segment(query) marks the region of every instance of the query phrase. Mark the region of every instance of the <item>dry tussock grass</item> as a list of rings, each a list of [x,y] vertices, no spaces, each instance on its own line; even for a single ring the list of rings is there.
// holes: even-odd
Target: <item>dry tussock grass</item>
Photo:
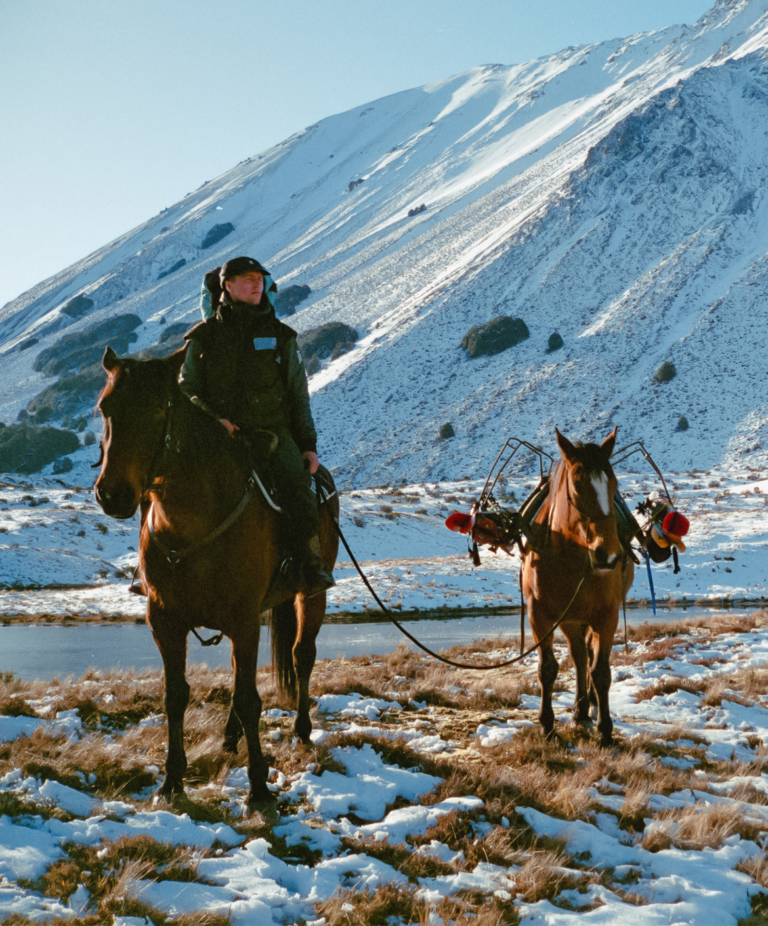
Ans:
[[[89,913],[85,916],[51,921],[86,925],[111,923],[116,915],[147,917],[158,926],[164,926],[172,921],[177,924],[186,922],[188,926],[223,926],[229,922],[228,917],[204,914],[179,919],[150,908],[136,894],[135,884],[137,880],[196,882],[208,883],[197,876],[198,862],[208,853],[181,846],[162,843],[147,836],[136,836],[94,846],[70,843],[63,846],[67,856],[54,862],[43,876],[35,882],[19,881],[20,885],[66,903],[81,884],[89,891]],[[25,923],[25,919],[3,921]]]
[[[645,833],[650,795],[705,787],[691,772],[661,764],[660,756],[693,756],[707,772],[720,776],[759,774],[768,763],[768,748],[761,744],[752,766],[708,762],[702,755],[703,739],[682,728],[621,742],[606,750],[598,745],[590,729],[560,724],[557,737],[547,741],[537,727],[520,729],[509,742],[483,749],[473,733],[490,719],[533,718],[519,707],[521,694],[539,693],[534,668],[492,674],[449,670],[402,646],[387,656],[321,661],[313,675],[312,694],[356,692],[364,696],[398,700],[405,709],[370,721],[394,736],[336,733],[310,748],[294,745],[292,716],[264,721],[264,746],[271,754],[271,763],[289,777],[313,764],[315,774],[344,770],[332,755],[335,747],[372,745],[386,763],[422,771],[443,779],[423,803],[474,794],[486,802],[481,812],[444,814],[428,833],[397,847],[371,841],[344,841],[344,849],[376,856],[404,873],[413,886],[341,894],[317,909],[332,924],[375,923],[397,915],[405,922],[427,922],[431,908],[449,922],[491,924],[518,922],[513,904],[477,895],[454,897],[431,907],[415,898],[415,881],[488,862],[517,869],[518,890],[531,904],[544,897],[554,902],[565,885],[582,890],[597,879],[629,902],[641,902],[617,884],[609,872],[594,873],[575,865],[562,844],[538,837],[515,810],[524,804],[565,819],[590,819],[592,812],[607,810],[589,794],[604,779],[622,788],[623,806],[616,816],[621,827],[642,837],[645,848],[718,846],[730,835],[755,836],[732,804],[664,813]],[[0,711],[46,714],[76,709],[85,726],[86,738],[71,742],[44,729],[0,747],[0,774],[18,766],[28,774],[56,779],[101,798],[130,797],[139,807],[165,761],[166,729],[163,715],[155,726],[138,723],[163,712],[162,677],[157,673],[90,673],[79,682],[27,683],[0,677]],[[230,671],[196,667],[188,673],[193,695],[186,719],[190,793],[173,804],[197,820],[225,822],[246,836],[264,836],[272,845],[273,854],[315,865],[320,853],[305,846],[287,846],[272,833],[278,816],[270,813],[235,819],[222,801],[222,787],[231,766],[246,764],[244,742],[236,759],[224,755],[220,746],[229,703]],[[119,869],[103,868],[98,889],[103,916],[142,910],[140,899],[120,899],[135,877],[195,878],[195,858],[166,859],[135,853]],[[645,693],[649,697],[681,689],[701,693],[705,701],[738,691],[746,698],[760,698],[768,685],[768,670],[747,669],[696,684],[684,679],[664,680]],[[642,631],[643,659],[668,655],[686,643],[685,634],[713,630],[713,623],[687,622],[665,628],[663,635]],[[454,752],[435,756],[416,752],[397,733],[399,725],[415,720],[459,745]],[[73,852],[46,875],[56,896],[67,898],[87,872],[99,872],[94,862]],[[464,856],[451,866],[416,850],[435,839]],[[274,706],[278,697],[268,668],[257,677],[265,708]],[[0,811],[14,816],[31,810],[22,799],[0,795]],[[731,795],[746,802],[766,804],[766,797],[747,782]],[[459,658],[500,648],[498,639],[453,650]],[[714,632],[741,632],[758,623],[741,618],[729,624],[726,614]],[[314,724],[332,726],[336,720],[319,716]],[[153,922],[163,925],[166,919],[152,911]],[[64,813],[51,808],[40,808],[47,815]]]
[[[350,890],[337,893],[327,901],[316,905],[317,915],[324,918],[329,926],[388,926],[392,921],[407,923],[427,923],[426,903],[416,900],[414,889],[407,889],[394,885],[384,885],[374,890],[361,892]]]
[[[640,689],[635,695],[635,700],[639,702],[652,699],[658,696],[663,696],[676,693],[678,691],[684,691],[693,694],[700,694],[708,689],[706,683],[679,677],[666,677]]]
[[[658,815],[646,830],[641,845],[650,851],[658,851],[672,847],[687,850],[719,849],[729,836],[738,835],[743,839],[755,840],[766,828],[747,821],[738,805],[728,804],[716,804],[708,806],[694,806],[666,811]]]

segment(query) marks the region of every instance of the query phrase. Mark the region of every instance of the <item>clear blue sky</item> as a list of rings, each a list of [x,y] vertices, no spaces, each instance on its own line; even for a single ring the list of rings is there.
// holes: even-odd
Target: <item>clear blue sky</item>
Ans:
[[[714,0],[214,0],[0,0],[3,49],[0,59],[0,193],[3,211],[0,232],[0,305],[134,227],[234,165],[328,115],[488,63],[512,64],[578,45],[697,20]]]

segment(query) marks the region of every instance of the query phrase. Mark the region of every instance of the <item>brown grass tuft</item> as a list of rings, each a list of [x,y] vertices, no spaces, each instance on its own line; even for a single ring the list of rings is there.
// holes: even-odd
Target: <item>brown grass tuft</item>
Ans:
[[[672,847],[687,850],[719,849],[726,839],[737,834],[743,839],[754,840],[764,831],[763,827],[746,821],[738,804],[718,804],[708,806],[695,806],[663,812],[647,827],[641,845],[649,851],[658,851]]]

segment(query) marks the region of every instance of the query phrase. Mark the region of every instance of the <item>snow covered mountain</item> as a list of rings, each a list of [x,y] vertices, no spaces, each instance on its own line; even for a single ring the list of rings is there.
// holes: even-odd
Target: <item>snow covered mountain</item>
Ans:
[[[138,315],[131,351],[154,345],[171,323],[194,324],[202,272],[241,252],[254,255],[269,267],[281,287],[305,283],[313,291],[288,321],[300,332],[333,320],[354,326],[360,337],[352,350],[325,364],[310,380],[322,456],[346,485],[453,478],[485,469],[510,433],[552,449],[555,424],[573,438],[598,438],[618,423],[621,444],[641,438],[667,470],[764,467],[768,461],[768,402],[765,391],[768,278],[768,201],[764,192],[768,166],[768,0],[720,0],[698,23],[577,48],[518,66],[489,65],[328,118],[211,181],[172,207],[0,309],[0,417],[9,424],[54,378],[33,368],[41,352],[116,315]],[[501,314],[524,319],[530,338],[495,356],[470,359],[459,344],[469,328]],[[674,364],[675,378],[659,383],[655,376],[663,363]],[[439,428],[450,420],[457,436],[439,441]],[[564,346],[550,353],[547,341],[556,330]]]

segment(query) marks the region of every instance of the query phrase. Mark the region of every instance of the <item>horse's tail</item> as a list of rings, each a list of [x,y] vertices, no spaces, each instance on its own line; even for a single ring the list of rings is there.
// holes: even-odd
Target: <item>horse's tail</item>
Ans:
[[[293,660],[293,648],[297,633],[297,616],[293,597],[271,608],[271,644],[273,676],[281,694],[287,697],[291,705],[295,706],[297,695],[297,680]]]

